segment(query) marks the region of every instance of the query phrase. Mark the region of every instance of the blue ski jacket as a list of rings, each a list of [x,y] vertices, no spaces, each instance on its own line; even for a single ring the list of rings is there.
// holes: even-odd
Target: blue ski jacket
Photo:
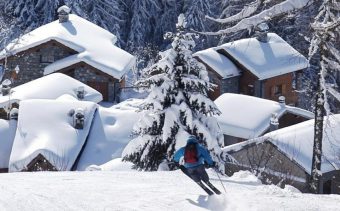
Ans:
[[[207,149],[203,147],[198,143],[196,138],[194,136],[190,136],[187,141],[187,145],[190,143],[195,143],[197,148],[197,152],[198,160],[196,163],[184,163],[184,167],[187,168],[193,168],[204,164],[204,162],[207,162],[207,164],[212,165],[213,163],[213,161]],[[175,152],[174,157],[174,161],[177,163],[179,163],[182,157],[184,157],[185,149],[185,147],[183,147],[181,148]]]

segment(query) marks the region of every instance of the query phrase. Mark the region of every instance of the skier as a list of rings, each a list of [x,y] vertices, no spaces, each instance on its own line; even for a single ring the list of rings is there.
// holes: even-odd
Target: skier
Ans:
[[[206,164],[210,167],[215,167],[215,163],[212,159],[207,149],[200,145],[197,140],[195,136],[192,135],[188,137],[186,146],[181,148],[177,151],[175,153],[174,157],[174,161],[184,173],[188,176],[204,189],[210,196],[214,193],[204,185],[202,181],[208,185],[216,194],[221,194],[221,192],[209,182],[209,177],[206,171],[205,172],[204,164]]]

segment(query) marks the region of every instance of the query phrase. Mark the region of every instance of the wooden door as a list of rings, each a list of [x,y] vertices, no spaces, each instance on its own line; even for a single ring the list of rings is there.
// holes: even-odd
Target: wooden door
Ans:
[[[103,97],[103,101],[108,101],[108,83],[106,82],[100,82],[92,81],[88,81],[87,84],[88,85],[96,90],[101,93]]]

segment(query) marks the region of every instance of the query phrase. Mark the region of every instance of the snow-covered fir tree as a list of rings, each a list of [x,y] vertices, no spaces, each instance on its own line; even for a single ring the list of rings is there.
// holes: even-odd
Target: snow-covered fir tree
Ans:
[[[194,29],[198,31],[207,31],[207,30],[212,28],[211,26],[211,22],[207,22],[205,19],[206,14],[210,16],[214,15],[215,8],[215,0],[190,0],[184,2],[184,9],[186,18],[188,23],[187,22],[187,27],[190,29]],[[201,50],[205,48],[207,44],[208,43],[212,44],[213,40],[213,36],[204,36],[204,35],[199,39],[204,40],[202,39],[206,40],[205,42],[201,42],[196,45],[196,50]]]
[[[171,160],[175,150],[183,146],[186,142],[186,137],[191,134],[196,136],[210,151],[216,161],[220,160],[222,137],[216,119],[212,116],[221,114],[215,104],[207,96],[208,91],[214,87],[209,81],[208,74],[204,66],[192,57],[192,50],[195,46],[195,42],[192,33],[185,33],[186,22],[182,13],[176,26],[177,30],[175,34],[169,33],[165,36],[172,39],[171,48],[161,54],[161,59],[147,70],[148,77],[139,81],[138,86],[149,88],[150,93],[145,100],[143,116],[136,125],[134,133],[139,136],[130,142],[123,152],[123,156],[124,160],[133,162],[138,169],[149,170],[157,170],[159,165],[164,161]]]
[[[154,36],[155,24],[158,18],[159,13],[161,9],[159,2],[160,1],[154,0],[147,1],[143,0],[134,0],[131,6],[132,10],[132,17],[131,21],[129,37],[128,38],[127,47],[130,51],[134,51],[138,47],[143,47],[147,45],[145,44],[151,43],[152,45]]]
[[[125,46],[126,39],[127,35],[128,22],[129,12],[129,7],[128,5],[129,1],[117,0],[65,0],[65,2],[71,9],[74,13],[89,20],[94,23],[103,28],[113,33],[117,38],[117,46]]]

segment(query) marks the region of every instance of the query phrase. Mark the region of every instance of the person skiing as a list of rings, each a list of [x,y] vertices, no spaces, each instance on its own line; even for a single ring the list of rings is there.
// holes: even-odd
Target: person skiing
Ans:
[[[198,141],[195,136],[192,135],[188,137],[186,146],[181,148],[175,152],[174,157],[174,161],[184,173],[188,176],[204,189],[210,196],[214,193],[204,185],[202,181],[208,185],[216,194],[222,193],[215,187],[210,183],[209,178],[204,166],[206,163],[210,167],[215,167],[215,163],[212,159],[207,149],[198,143]]]

